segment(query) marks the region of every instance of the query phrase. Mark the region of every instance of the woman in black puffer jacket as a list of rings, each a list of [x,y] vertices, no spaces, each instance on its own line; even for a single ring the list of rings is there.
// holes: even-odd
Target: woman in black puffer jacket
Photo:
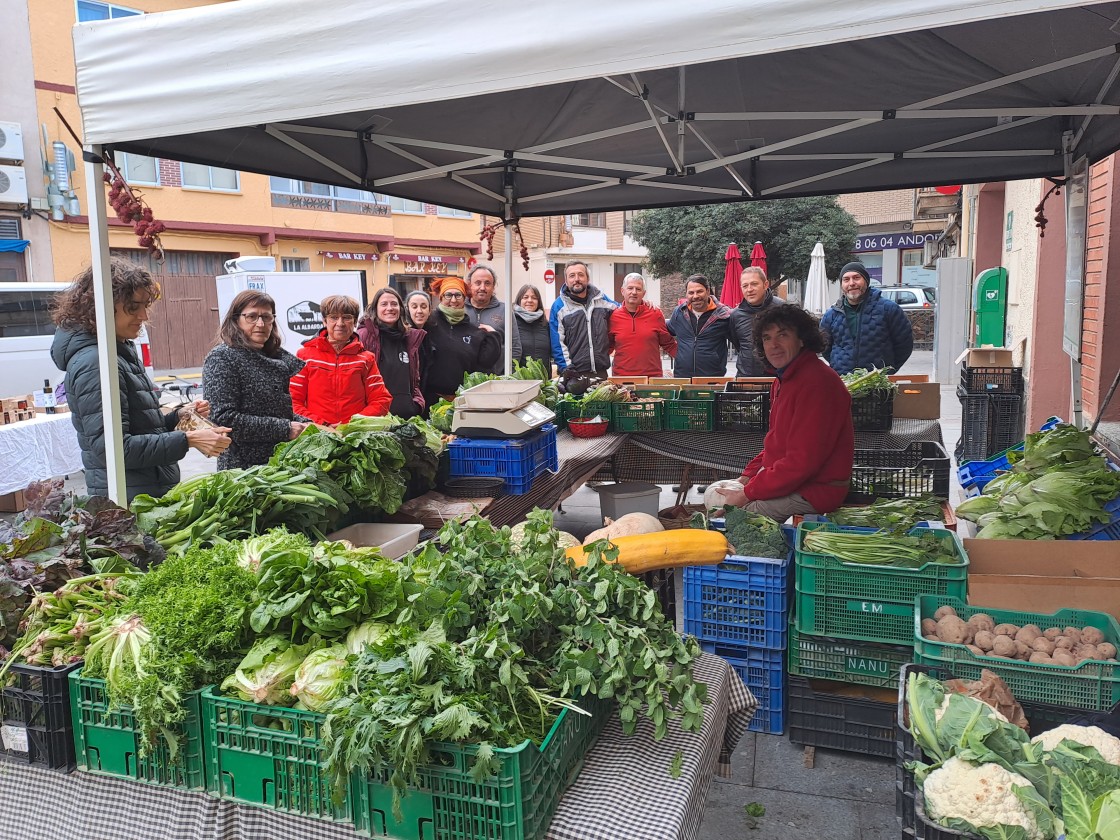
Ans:
[[[518,360],[523,366],[529,358],[536,359],[542,363],[547,371],[551,372],[551,340],[548,321],[539,290],[531,284],[525,284],[519,291],[516,298],[515,315],[522,351]]]
[[[228,428],[176,432],[179,410],[162,414],[153,383],[149,379],[133,344],[159,295],[159,288],[146,269],[115,257],[110,262],[116,335],[127,501],[142,493],[160,497],[180,481],[178,462],[192,446],[208,456],[217,455],[229,446]],[[58,327],[51,349],[52,359],[65,376],[68,405],[81,448],[88,495],[108,495],[104,431],[92,269],[87,269],[51,302],[52,319]],[[205,399],[193,403],[199,413],[207,417],[211,408]]]

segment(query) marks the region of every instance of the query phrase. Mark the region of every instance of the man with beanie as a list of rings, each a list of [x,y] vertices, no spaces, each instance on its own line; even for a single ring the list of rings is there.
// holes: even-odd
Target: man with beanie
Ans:
[[[470,270],[466,277],[467,300],[465,310],[470,321],[485,331],[496,332],[504,349],[505,337],[505,305],[494,296],[496,284],[496,274],[490,266],[479,264]],[[515,327],[512,334],[512,358],[519,359],[522,351],[519,332]],[[504,353],[488,372],[499,374],[504,373]]]
[[[870,287],[870,277],[863,263],[851,262],[842,267],[840,279],[842,296],[822,317],[820,325],[825,342],[825,356],[834,370],[842,375],[859,368],[888,368],[897,372],[909,358],[913,349],[913,328],[907,316],[897,304],[881,295],[881,290]]]
[[[740,282],[743,299],[737,308],[732,311],[732,323],[738,335],[739,350],[736,362],[736,376],[741,377],[760,377],[769,375],[765,361],[756,357],[754,349],[753,326],[758,316],[770,308],[785,304],[783,300],[772,293],[765,273],[761,267],[753,266],[744,269]]]

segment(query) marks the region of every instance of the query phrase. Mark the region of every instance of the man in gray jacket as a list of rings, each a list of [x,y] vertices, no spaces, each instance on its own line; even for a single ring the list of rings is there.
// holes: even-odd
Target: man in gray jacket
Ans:
[[[494,297],[496,282],[496,275],[493,269],[486,265],[480,264],[470,270],[466,278],[468,297],[465,308],[470,321],[481,329],[498,333],[504,348],[505,338],[505,304]],[[519,358],[522,350],[519,333],[515,325],[512,335],[514,360]],[[498,374],[504,373],[504,352],[490,372]]]

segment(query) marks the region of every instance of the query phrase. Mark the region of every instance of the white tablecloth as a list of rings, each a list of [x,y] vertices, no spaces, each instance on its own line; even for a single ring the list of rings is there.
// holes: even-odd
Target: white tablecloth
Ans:
[[[67,413],[54,415],[40,414],[32,420],[0,426],[0,495],[24,489],[31,482],[83,471],[81,453],[71,415]]]

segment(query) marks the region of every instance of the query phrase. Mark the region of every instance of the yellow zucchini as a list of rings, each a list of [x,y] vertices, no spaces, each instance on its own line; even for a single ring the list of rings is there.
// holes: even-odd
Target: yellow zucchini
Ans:
[[[722,563],[729,551],[729,544],[721,532],[693,529],[678,529],[655,533],[616,537],[609,541],[620,551],[616,562],[635,575],[658,569]],[[586,565],[587,557],[584,545],[566,549],[566,555],[576,567]]]

